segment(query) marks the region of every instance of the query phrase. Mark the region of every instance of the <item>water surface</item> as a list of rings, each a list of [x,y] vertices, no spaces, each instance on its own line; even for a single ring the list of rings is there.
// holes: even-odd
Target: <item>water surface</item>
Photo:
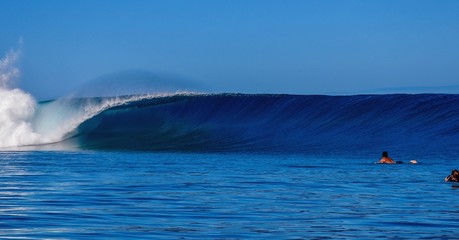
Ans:
[[[281,239],[318,238],[322,239],[357,238],[369,239],[382,238],[409,239],[418,238],[455,238],[459,223],[459,205],[457,198],[459,191],[454,184],[444,183],[443,179],[456,165],[449,159],[417,159],[422,163],[417,165],[402,164],[392,165],[372,164],[377,160],[371,157],[343,157],[267,154],[206,154],[107,152],[78,151],[74,152],[0,152],[0,234],[2,238],[45,239],[104,239],[108,238],[131,239],[168,239],[173,238],[196,239]]]

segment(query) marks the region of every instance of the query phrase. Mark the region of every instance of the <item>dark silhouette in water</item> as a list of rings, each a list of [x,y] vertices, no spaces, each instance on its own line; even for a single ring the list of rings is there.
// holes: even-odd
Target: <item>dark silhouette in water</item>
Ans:
[[[451,173],[451,175],[450,175],[445,178],[445,182],[459,182],[459,171],[455,169],[453,169]]]
[[[382,157],[378,163],[385,164],[392,164],[397,163],[394,160],[389,157],[388,156],[388,152],[384,151],[382,154]]]

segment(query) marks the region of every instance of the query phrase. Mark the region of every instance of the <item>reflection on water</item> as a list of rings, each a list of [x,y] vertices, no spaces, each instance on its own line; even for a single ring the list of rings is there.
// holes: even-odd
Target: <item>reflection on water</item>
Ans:
[[[73,239],[78,238],[152,238],[156,239],[185,238],[199,239],[272,238],[362,238],[366,239],[383,238],[454,238],[459,224],[458,216],[459,210],[455,195],[457,184],[444,183],[443,179],[454,167],[454,163],[439,159],[423,159],[421,164],[384,165],[372,164],[375,159],[315,157],[287,155],[195,154],[123,153],[95,152],[9,152],[0,154],[0,236],[7,238]]]

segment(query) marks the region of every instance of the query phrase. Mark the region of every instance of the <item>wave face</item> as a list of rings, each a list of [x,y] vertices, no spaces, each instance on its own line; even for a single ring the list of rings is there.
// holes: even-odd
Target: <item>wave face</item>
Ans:
[[[427,154],[432,151],[453,151],[458,148],[459,132],[459,95],[437,95],[431,94],[409,95],[366,95],[344,96],[294,95],[262,95],[221,94],[217,95],[179,95],[159,97],[138,97],[104,106],[90,116],[81,119],[72,131],[68,131],[63,143],[82,149],[209,152],[219,151],[296,152],[300,153],[355,152],[393,150]],[[78,109],[79,104],[86,107],[82,100],[73,100],[73,108]],[[97,102],[105,102],[105,98],[98,98]]]

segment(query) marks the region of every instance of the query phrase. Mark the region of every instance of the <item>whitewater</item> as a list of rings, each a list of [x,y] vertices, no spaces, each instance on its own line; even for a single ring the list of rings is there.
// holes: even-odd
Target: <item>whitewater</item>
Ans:
[[[36,103],[32,96],[17,88],[10,88],[10,83],[19,76],[19,70],[15,65],[19,57],[19,53],[10,50],[3,59],[0,60],[0,97],[1,101],[0,106],[0,147],[17,146],[40,143],[41,137],[33,130],[30,122],[36,107]]]

